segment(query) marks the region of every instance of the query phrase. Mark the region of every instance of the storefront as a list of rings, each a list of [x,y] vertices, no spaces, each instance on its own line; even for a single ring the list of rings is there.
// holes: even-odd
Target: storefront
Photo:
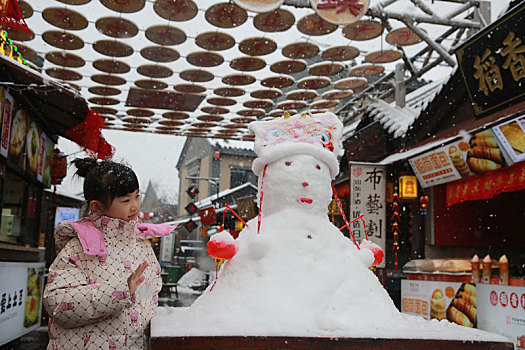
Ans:
[[[58,84],[51,82],[29,67],[17,53],[16,47],[7,37],[6,32],[0,32],[0,107],[1,114],[0,171],[0,206],[2,211],[0,235],[0,345],[12,340],[40,325],[41,305],[45,267],[45,240],[50,234],[46,220],[42,216],[45,198],[54,197],[44,193],[57,180],[55,144],[59,135],[64,136],[65,131],[82,122],[88,111],[86,102],[75,93]]]

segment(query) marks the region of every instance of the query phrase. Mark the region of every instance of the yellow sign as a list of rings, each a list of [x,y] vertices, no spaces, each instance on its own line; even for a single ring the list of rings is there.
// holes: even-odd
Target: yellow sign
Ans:
[[[17,52],[17,48],[7,36],[7,32],[3,30],[0,30],[0,54],[8,57],[30,67],[26,62],[26,60],[22,58],[21,54]]]
[[[417,188],[417,180],[416,176],[412,175],[404,175],[399,178],[399,182],[400,192],[399,197],[402,199],[414,199],[418,197]]]

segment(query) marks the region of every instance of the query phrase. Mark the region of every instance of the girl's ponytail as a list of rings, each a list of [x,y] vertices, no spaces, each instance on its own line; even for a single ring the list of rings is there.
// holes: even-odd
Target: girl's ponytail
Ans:
[[[97,166],[97,160],[92,158],[78,158],[74,160],[73,159],[72,164],[74,164],[77,169],[76,173],[75,174],[81,177],[86,178],[87,174],[95,167]]]

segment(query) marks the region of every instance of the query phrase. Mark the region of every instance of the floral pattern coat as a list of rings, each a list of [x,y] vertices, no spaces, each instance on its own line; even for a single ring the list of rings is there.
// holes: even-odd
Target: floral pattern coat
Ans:
[[[154,314],[158,301],[158,294],[162,286],[160,266],[149,242],[137,234],[137,222],[117,219],[104,216],[94,216],[74,222],[61,222],[55,230],[55,242],[58,256],[50,267],[48,281],[44,293],[44,306],[50,316],[49,329],[50,340],[47,349],[142,349],[146,347],[146,339],[145,330]],[[149,265],[143,275],[146,279],[139,287],[134,297],[130,296],[127,283],[128,276],[144,261],[148,261]],[[107,254],[93,254],[93,242],[89,240],[100,234],[99,252],[103,251]],[[83,232],[83,226],[95,231]]]

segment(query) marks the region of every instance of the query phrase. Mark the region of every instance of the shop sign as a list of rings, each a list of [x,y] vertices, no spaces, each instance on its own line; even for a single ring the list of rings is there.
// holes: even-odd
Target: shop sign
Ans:
[[[499,169],[508,165],[505,155],[491,130],[486,130],[475,134],[467,136],[462,140],[454,142],[433,150],[409,159],[409,162],[415,173],[422,187],[426,188],[432,186],[449,182],[490,171]]]
[[[477,284],[478,320],[478,328],[484,330],[502,335],[512,340],[518,350],[525,348],[525,291],[523,287],[485,284]]]
[[[17,53],[16,46],[12,44],[10,44],[10,40],[8,39],[7,34],[5,31],[0,30],[0,55],[3,55],[8,57],[11,59],[18,61],[20,63],[25,65],[30,68],[29,64],[26,61],[26,60],[21,57],[20,53]],[[2,0],[0,0],[1,4]]]
[[[0,153],[2,156],[7,157],[9,148],[10,133],[10,129],[12,116],[12,111],[14,103],[13,97],[9,93],[8,91],[2,88],[3,92],[2,115],[1,140]]]
[[[349,221],[356,219],[363,213],[366,227],[361,220],[356,220],[350,224],[352,232],[358,242],[365,238],[365,229],[369,240],[377,244],[385,251],[386,247],[386,172],[385,166],[366,163],[350,163],[350,206]],[[377,267],[384,267],[384,261]]]
[[[215,208],[212,206],[204,208],[200,210],[199,214],[201,219],[201,225],[205,226],[208,225],[213,225],[217,224],[217,217]]]
[[[525,3],[521,3],[512,11],[479,33],[456,51],[456,55],[476,118],[495,111],[525,98],[525,91],[522,86],[525,82],[525,27],[523,23],[525,19]]]
[[[525,114],[500,125],[493,127],[492,130],[506,156],[508,157],[509,163],[516,163],[525,160]]]
[[[404,175],[399,178],[400,191],[399,195],[401,199],[414,199],[418,197],[417,186],[417,177],[412,175]]]
[[[79,219],[80,215],[80,210],[79,208],[67,207],[57,207],[55,213],[55,217],[54,228],[55,226],[55,229],[59,222],[66,221],[75,221]]]
[[[174,255],[175,236],[175,232],[173,231],[167,236],[165,236],[161,237],[160,261],[162,263],[171,263]]]
[[[44,272],[45,263],[26,263],[0,262],[0,346],[19,337],[39,327],[41,315],[43,284]]]

